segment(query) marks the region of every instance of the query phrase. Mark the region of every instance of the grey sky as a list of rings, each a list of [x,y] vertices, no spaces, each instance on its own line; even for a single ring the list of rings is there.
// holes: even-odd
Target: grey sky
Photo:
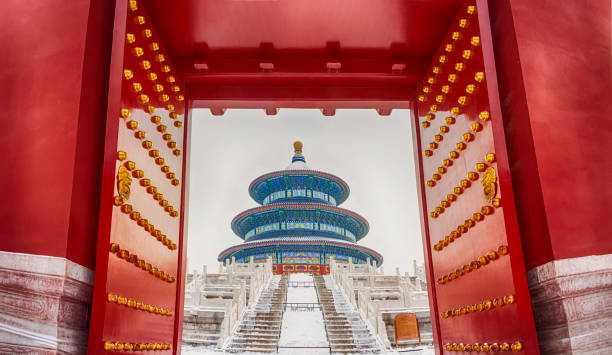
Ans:
[[[208,110],[194,110],[192,122],[192,144],[191,149],[188,239],[188,261],[190,270],[206,264],[211,271],[217,271],[216,257],[221,250],[243,241],[231,232],[230,223],[233,217],[244,210],[258,205],[248,195],[248,186],[252,180],[264,173],[283,169],[290,164],[293,153],[293,142],[300,139],[304,144],[303,153],[310,168],[334,174],[345,180],[350,186],[350,196],[340,207],[352,210],[366,218],[370,224],[370,233],[358,243],[374,249],[383,255],[385,272],[392,273],[396,267],[412,273],[412,259],[422,264],[423,256],[411,137],[410,114],[409,110],[394,110],[391,116],[381,117],[373,110],[338,110],[334,117],[323,117],[319,110],[280,109],[277,116],[266,116],[262,110],[228,110],[223,117],[212,116]]]

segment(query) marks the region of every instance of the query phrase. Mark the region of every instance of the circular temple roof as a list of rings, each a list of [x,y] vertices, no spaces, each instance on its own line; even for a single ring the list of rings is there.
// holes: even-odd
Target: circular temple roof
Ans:
[[[294,142],[294,155],[292,159],[292,163],[284,170],[272,172],[262,175],[255,179],[249,186],[249,194],[257,203],[262,204],[265,198],[271,194],[278,191],[300,188],[307,188],[325,193],[332,196],[335,200],[337,205],[341,204],[348,198],[350,191],[348,184],[340,178],[334,175],[310,169],[306,164],[305,158],[302,154],[303,144],[299,141]]]
[[[264,223],[268,223],[286,221],[321,221],[325,223],[329,223],[349,230],[354,234],[356,241],[361,239],[369,232],[369,224],[365,218],[354,212],[338,207],[316,204],[293,203],[289,204],[282,203],[272,205],[256,207],[242,212],[233,219],[231,223],[232,229],[240,238],[245,239],[245,234],[250,230]]]
[[[230,247],[222,251],[217,257],[220,262],[233,256],[239,257],[264,252],[264,249],[279,250],[289,248],[294,249],[309,248],[319,248],[322,250],[327,250],[330,248],[339,248],[345,250],[351,250],[360,254],[364,260],[369,257],[376,262],[379,267],[384,260],[382,255],[372,249],[349,242],[338,241],[329,239],[309,236],[303,237],[280,238],[274,238],[258,241],[248,242]]]

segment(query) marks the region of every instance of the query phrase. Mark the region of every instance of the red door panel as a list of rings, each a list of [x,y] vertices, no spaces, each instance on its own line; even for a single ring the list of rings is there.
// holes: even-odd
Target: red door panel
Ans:
[[[471,351],[513,351],[533,354],[539,352],[536,336],[517,225],[500,110],[486,1],[465,1],[443,41],[417,93],[417,106],[425,200],[423,205],[429,242],[426,246],[430,271],[435,318],[432,322],[438,333],[436,338],[438,350],[444,353]]]
[[[176,353],[177,340],[181,337],[177,319],[182,316],[182,302],[178,286],[181,281],[183,250],[182,236],[184,144],[185,91],[177,76],[166,52],[140,1],[117,1],[110,80],[106,148],[92,316],[88,354],[98,354],[117,351],[140,353],[144,350],[153,350],[167,354]]]

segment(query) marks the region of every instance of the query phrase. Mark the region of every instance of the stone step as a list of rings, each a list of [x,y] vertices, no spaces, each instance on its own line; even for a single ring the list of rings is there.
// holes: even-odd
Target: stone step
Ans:
[[[368,350],[362,349],[364,350],[354,349],[332,349],[330,354],[354,354],[358,351],[361,354],[369,353],[372,354],[378,354],[382,352],[380,349],[374,349]]]
[[[278,339],[278,334],[268,333],[263,334],[255,333],[248,333],[244,334],[241,334],[236,336],[235,338],[238,339]]]
[[[206,340],[202,341],[198,340],[194,340],[187,338],[183,338],[182,343],[194,346],[209,347],[216,347],[218,340]]]
[[[230,346],[225,351],[229,353],[242,353],[246,352],[261,353],[274,353],[276,352],[276,348],[272,349],[266,348],[256,348],[252,347],[244,348],[237,348]]]
[[[232,339],[231,344],[248,344],[249,346],[254,345],[252,346],[263,347],[267,347],[272,345],[276,346],[277,340],[278,339],[256,338],[249,339],[241,338],[236,338]]]
[[[183,339],[198,340],[218,340],[220,336],[219,332],[215,334],[203,333],[187,333],[183,332]]]

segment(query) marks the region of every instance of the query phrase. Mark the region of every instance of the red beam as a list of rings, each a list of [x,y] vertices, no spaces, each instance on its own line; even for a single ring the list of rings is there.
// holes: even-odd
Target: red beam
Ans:
[[[414,99],[414,90],[402,85],[385,86],[357,87],[342,86],[334,87],[302,86],[271,86],[241,85],[223,86],[212,85],[208,86],[197,85],[188,87],[189,99],[194,108],[241,108],[258,109],[281,108],[297,108],[312,109],[333,108],[340,109],[344,108],[377,109],[383,111],[398,108],[410,108],[410,104]]]
[[[265,111],[266,115],[271,115],[271,116],[279,114],[278,113],[278,108],[265,108]]]
[[[207,84],[276,84],[299,83],[303,85],[373,85],[402,84],[408,86],[413,86],[422,79],[430,62],[423,60],[410,60],[396,61],[383,58],[379,59],[375,58],[343,59],[341,63],[322,57],[294,58],[275,58],[263,61],[255,57],[233,57],[226,56],[200,60],[177,60],[175,64],[176,70],[186,85]]]

